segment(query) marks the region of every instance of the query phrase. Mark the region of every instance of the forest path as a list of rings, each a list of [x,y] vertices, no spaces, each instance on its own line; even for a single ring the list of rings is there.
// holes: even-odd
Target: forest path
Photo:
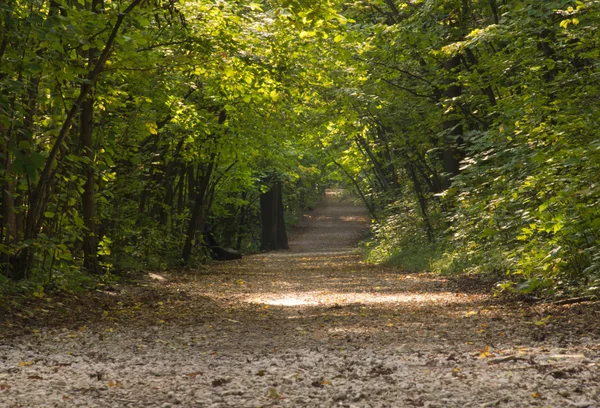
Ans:
[[[331,192],[291,235],[290,250],[258,254],[236,261],[214,264],[203,270],[186,273],[153,273],[141,284],[120,286],[81,300],[89,303],[69,308],[69,320],[40,322],[26,334],[0,340],[0,406],[5,407],[282,407],[600,407],[598,303],[567,306],[505,304],[482,292],[469,279],[450,279],[429,274],[405,274],[392,267],[364,264],[354,250],[368,220],[363,208]]]

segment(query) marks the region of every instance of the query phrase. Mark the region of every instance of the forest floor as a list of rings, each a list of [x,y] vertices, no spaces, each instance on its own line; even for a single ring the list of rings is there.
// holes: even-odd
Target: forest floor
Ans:
[[[452,278],[428,274],[408,274],[391,267],[364,264],[355,249],[368,219],[362,208],[331,192],[291,235],[290,250],[258,254],[236,261],[217,263],[194,271],[144,274],[132,282],[107,286],[86,294],[65,298],[42,297],[19,307],[0,309],[0,369],[0,407],[502,407],[600,407],[600,303],[590,302],[567,305],[510,302],[490,296],[490,286],[472,277]]]

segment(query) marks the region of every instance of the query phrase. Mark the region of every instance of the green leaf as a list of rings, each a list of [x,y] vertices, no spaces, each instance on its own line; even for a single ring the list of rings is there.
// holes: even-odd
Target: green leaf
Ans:
[[[487,227],[486,227],[482,233],[481,235],[483,239],[484,238],[497,234],[498,232],[497,230]]]

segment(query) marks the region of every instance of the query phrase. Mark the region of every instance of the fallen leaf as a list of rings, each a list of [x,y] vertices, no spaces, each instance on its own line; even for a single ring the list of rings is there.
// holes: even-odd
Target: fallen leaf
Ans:
[[[551,320],[552,316],[549,315],[539,320],[534,320],[534,325],[539,327],[544,326]]]
[[[195,372],[184,374],[187,376],[191,378],[195,378],[200,375],[204,375],[203,374],[201,371],[197,371]]]
[[[479,358],[481,359],[486,358],[490,358],[495,356],[491,351],[490,353],[490,348],[491,347],[487,346],[482,350],[480,350],[481,354],[480,352]]]

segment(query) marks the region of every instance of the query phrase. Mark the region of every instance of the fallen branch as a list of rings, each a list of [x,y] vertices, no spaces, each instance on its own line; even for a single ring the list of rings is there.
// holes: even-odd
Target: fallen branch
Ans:
[[[565,299],[554,302],[555,305],[565,305],[579,303],[590,301],[598,300],[598,296],[581,296],[583,297],[578,297]]]
[[[525,361],[529,362],[531,360],[530,359],[513,355],[507,355],[509,356],[505,356],[488,360],[488,365],[498,364],[506,362],[515,361]]]

